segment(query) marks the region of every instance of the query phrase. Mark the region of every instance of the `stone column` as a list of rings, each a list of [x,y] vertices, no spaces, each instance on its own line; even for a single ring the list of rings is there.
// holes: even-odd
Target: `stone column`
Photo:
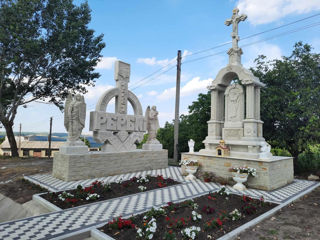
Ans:
[[[210,118],[211,122],[213,120],[218,120],[219,114],[219,93],[217,89],[213,89],[211,92],[211,120]]]
[[[252,84],[246,86],[246,119],[254,119],[255,117],[255,92],[254,85]]]
[[[257,86],[255,88],[255,118],[256,120],[260,120],[260,88],[261,87]]]
[[[213,86],[210,88],[211,92],[211,118],[208,122],[208,136],[206,139],[209,143],[213,140],[221,139],[222,133],[222,126],[223,124],[222,119],[223,113],[223,109],[224,107],[222,102],[221,104],[221,98],[225,97],[223,93],[217,86]]]

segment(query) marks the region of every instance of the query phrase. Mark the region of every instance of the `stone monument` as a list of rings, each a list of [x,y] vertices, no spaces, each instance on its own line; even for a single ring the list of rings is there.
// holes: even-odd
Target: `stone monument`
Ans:
[[[64,116],[64,124],[68,134],[67,142],[64,145],[60,147],[59,152],[65,154],[83,154],[88,153],[88,148],[80,138],[81,133],[85,125],[86,109],[86,105],[84,101],[84,97],[79,94],[73,97],[69,94],[66,101],[65,105]]]
[[[238,34],[238,25],[240,21],[244,21],[247,17],[246,15],[238,15],[239,10],[234,8],[232,18],[224,22],[228,26],[232,24],[232,48],[228,51],[229,59],[228,65],[220,70],[216,78],[208,88],[211,92],[211,118],[208,122],[208,135],[204,141],[205,147],[197,153],[191,154],[188,153],[182,154],[182,159],[199,159],[204,171],[212,171],[218,176],[228,178],[230,174],[227,170],[232,166],[238,167],[245,165],[256,168],[258,172],[258,177],[249,180],[249,186],[261,189],[269,190],[277,188],[290,183],[293,179],[293,159],[289,157],[273,157],[263,136],[263,123],[260,118],[260,89],[265,86],[262,82],[249,71],[242,66],[241,61],[242,49],[237,45],[240,38]],[[217,158],[217,148],[222,139],[229,149],[229,156],[226,156]]]
[[[81,131],[84,127],[85,111],[85,107],[83,97],[77,96],[73,100],[69,97],[66,103],[65,124],[69,134],[66,150],[62,149],[54,155],[53,169],[52,173],[54,177],[67,181],[101,177],[146,170],[151,170],[165,168],[168,166],[168,151],[162,149],[162,145],[155,139],[156,131],[159,126],[155,123],[158,113],[155,107],[149,108],[150,112],[147,119],[143,114],[141,105],[135,94],[128,90],[128,86],[130,74],[130,65],[120,61],[115,62],[115,75],[116,87],[105,92],[99,99],[94,112],[90,112],[90,130],[93,131],[93,136],[96,141],[103,144],[100,152],[92,152],[84,151],[83,145],[78,141]],[[152,136],[148,140],[154,148],[136,149],[136,144],[142,140],[147,128],[147,124],[149,133]],[[115,99],[115,113],[106,112],[107,106],[114,97]],[[134,115],[127,115],[127,105],[129,101],[134,111]]]
[[[145,117],[147,126],[148,136],[147,142],[144,145],[143,143],[142,149],[147,150],[160,150],[162,149],[162,145],[156,138],[158,129],[160,128],[159,123],[158,116],[158,112],[156,108],[156,106],[152,106],[151,110],[149,105],[146,110]]]

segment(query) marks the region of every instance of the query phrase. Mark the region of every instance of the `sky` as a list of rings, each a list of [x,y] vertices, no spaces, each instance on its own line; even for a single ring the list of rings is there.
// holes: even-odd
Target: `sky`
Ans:
[[[187,114],[189,105],[196,101],[199,93],[207,93],[207,88],[214,79],[220,69],[226,66],[228,62],[227,52],[231,45],[231,26],[227,26],[223,23],[231,17],[233,8],[238,7],[241,13],[248,16],[247,20],[239,24],[240,46],[247,45],[243,47],[242,64],[248,68],[254,66],[254,60],[258,55],[263,54],[271,60],[290,55],[296,42],[301,41],[313,45],[313,52],[320,52],[320,0],[220,0],[116,0],[88,0],[92,19],[89,27],[94,30],[96,35],[103,34],[106,46],[102,51],[103,56],[96,69],[102,76],[96,80],[95,87],[88,88],[88,92],[85,96],[87,111],[86,125],[83,134],[90,134],[89,127],[89,113],[94,110],[99,97],[107,90],[115,87],[114,74],[114,61],[119,60],[129,63],[131,67],[131,72],[129,88],[140,100],[144,111],[149,106],[158,106],[160,126],[163,127],[166,121],[171,122],[174,117],[175,101],[176,67],[176,57],[178,49],[182,52],[180,114]],[[53,116],[53,132],[66,132],[63,122],[63,113],[55,106],[50,104],[34,102],[27,105],[26,108],[20,107],[15,120],[14,131],[18,131],[21,122],[23,132],[49,132],[49,119]],[[246,39],[245,37],[272,29],[308,17],[308,19],[262,34]],[[106,112],[114,112],[114,104],[110,103]],[[149,78],[145,78],[159,69],[161,70]],[[80,4],[85,0],[76,0],[75,4]],[[213,47],[227,43],[218,49]],[[199,52],[210,48],[214,48],[210,50]],[[133,113],[131,108],[128,113]]]

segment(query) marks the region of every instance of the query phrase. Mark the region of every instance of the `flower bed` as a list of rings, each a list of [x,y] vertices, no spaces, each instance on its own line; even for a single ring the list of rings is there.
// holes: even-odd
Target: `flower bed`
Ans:
[[[265,203],[263,199],[258,200],[245,196],[229,195],[223,187],[219,192],[210,194],[190,200],[175,204],[171,203],[164,207],[160,208],[154,208],[146,213],[135,216],[128,219],[122,219],[121,217],[114,219],[104,226],[99,229],[101,231],[116,239],[163,239],[167,240],[182,239],[215,239],[227,233],[262,214],[275,206],[275,204]]]
[[[179,183],[170,178],[166,179],[161,175],[155,177],[149,176],[143,177],[134,177],[129,180],[123,181],[121,180],[116,183],[105,183],[98,181],[93,182],[89,187],[85,187],[78,185],[76,189],[62,192],[50,193],[45,194],[41,196],[55,205],[63,209],[82,205],[90,203],[97,201],[101,201],[114,198],[137,193],[154,189],[161,188],[177,184]]]

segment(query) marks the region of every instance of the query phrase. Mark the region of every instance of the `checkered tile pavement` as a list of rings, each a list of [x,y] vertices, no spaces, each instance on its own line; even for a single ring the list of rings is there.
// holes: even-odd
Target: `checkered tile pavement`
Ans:
[[[121,179],[123,180],[127,180],[133,177],[136,177],[150,175],[154,176],[161,175],[165,178],[171,178],[177,181],[183,182],[184,178],[181,175],[180,168],[176,167],[169,167],[163,169],[143,171],[137,172],[118,175],[98,178],[84,180],[74,181],[67,182],[53,177],[49,174],[40,174],[29,176],[25,176],[24,178],[49,190],[54,192],[59,191],[76,188],[78,184],[79,185],[85,186],[89,185],[96,180],[106,182],[104,183],[111,182],[116,182]]]
[[[122,197],[86,205],[29,218],[0,224],[0,239],[6,239],[10,240],[17,239],[42,239],[63,238],[63,235],[70,234],[89,229],[106,222],[117,216],[127,217],[136,214],[144,212],[150,209],[154,206],[160,206],[165,204],[170,201],[175,202],[181,201],[203,195],[209,192],[218,190],[221,186],[215,183],[205,183],[197,180],[190,182],[182,182],[181,184]],[[254,197],[263,197],[268,201],[279,203],[286,201],[298,194],[320,183],[300,180],[295,180],[292,184],[276,190],[268,192],[259,190],[249,189],[244,192],[239,192],[226,185],[228,191],[237,194],[245,194]],[[159,174],[179,180],[183,180],[180,174],[180,169],[176,167],[169,167],[169,168],[156,171],[149,171],[110,177],[98,180],[109,181],[107,182],[115,181],[145,174],[150,174],[155,175]],[[97,179],[93,179],[86,181],[78,181],[70,183],[62,182],[52,178],[49,183],[44,176],[39,175],[29,177],[36,181],[43,181],[37,184],[45,184],[51,188],[60,189],[72,188],[79,184],[88,184]]]

